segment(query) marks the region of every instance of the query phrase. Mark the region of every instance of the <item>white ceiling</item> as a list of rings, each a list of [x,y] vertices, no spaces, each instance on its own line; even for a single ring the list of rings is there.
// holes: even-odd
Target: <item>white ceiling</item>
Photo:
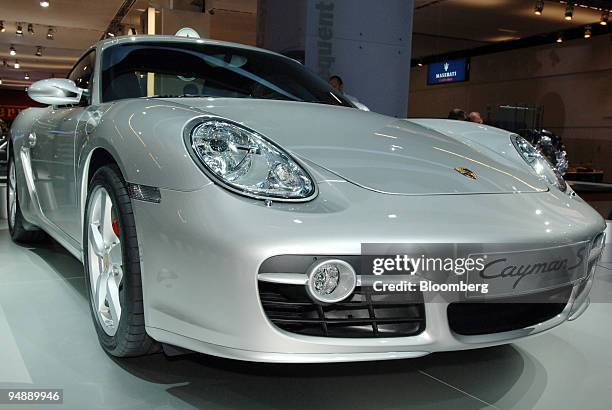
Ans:
[[[4,22],[5,32],[0,34],[0,60],[6,61],[10,67],[6,68],[0,64],[0,77],[3,82],[2,87],[18,86],[22,87],[34,81],[52,76],[65,76],[80,54],[92,44],[97,42],[122,3],[122,0],[50,0],[50,7],[46,8],[41,7],[38,0],[0,0],[0,19]],[[15,36],[16,25],[21,21],[24,32],[23,37]],[[45,37],[50,26],[54,28],[54,40],[49,40]],[[43,57],[34,56],[38,45],[43,47]],[[12,44],[18,53],[14,57],[9,55],[9,48]],[[33,23],[34,35],[27,33],[28,23]],[[18,70],[12,68],[16,58],[22,67]],[[29,81],[23,80],[26,72],[31,76]]]

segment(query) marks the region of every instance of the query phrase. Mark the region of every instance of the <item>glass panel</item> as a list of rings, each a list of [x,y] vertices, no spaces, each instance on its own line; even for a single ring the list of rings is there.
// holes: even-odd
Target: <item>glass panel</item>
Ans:
[[[273,54],[260,51],[234,47],[185,43],[150,43],[117,45],[104,52],[102,72],[102,96],[103,101],[150,96],[163,97],[215,97],[268,99],[319,103],[352,107],[349,101],[325,82],[293,60]]]

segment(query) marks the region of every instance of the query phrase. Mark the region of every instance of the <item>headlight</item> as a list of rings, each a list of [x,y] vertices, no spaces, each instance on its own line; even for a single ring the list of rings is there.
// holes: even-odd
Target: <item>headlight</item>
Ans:
[[[316,193],[316,187],[311,177],[294,159],[280,148],[257,133],[240,125],[221,119],[208,119],[195,126],[190,133],[190,144],[195,154],[203,166],[205,171],[229,189],[248,196],[261,199],[267,198],[285,200],[310,200]]]
[[[544,156],[526,140],[522,137],[517,135],[512,135],[511,140],[514,146],[523,159],[527,162],[538,176],[549,184],[555,186],[564,193],[567,189],[567,185],[562,176],[555,170]]]

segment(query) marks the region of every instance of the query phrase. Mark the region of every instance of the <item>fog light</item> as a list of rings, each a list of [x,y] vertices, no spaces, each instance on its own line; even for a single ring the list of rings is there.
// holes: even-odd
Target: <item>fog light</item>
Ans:
[[[335,303],[343,300],[350,296],[354,290],[356,285],[356,274],[352,266],[344,261],[335,259],[315,262],[308,270],[307,275],[308,275],[307,290],[310,296],[314,299],[323,303]]]

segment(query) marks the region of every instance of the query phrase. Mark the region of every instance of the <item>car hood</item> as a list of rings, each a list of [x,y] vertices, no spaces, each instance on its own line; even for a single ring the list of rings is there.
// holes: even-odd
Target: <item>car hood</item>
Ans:
[[[419,195],[538,192],[548,190],[547,186],[530,173],[492,151],[480,151],[452,138],[409,121],[349,108],[307,103],[261,100],[210,98],[174,100],[191,107],[241,123],[261,133],[303,161],[320,166],[348,181],[368,189],[390,194]],[[473,172],[461,172],[463,168]]]

